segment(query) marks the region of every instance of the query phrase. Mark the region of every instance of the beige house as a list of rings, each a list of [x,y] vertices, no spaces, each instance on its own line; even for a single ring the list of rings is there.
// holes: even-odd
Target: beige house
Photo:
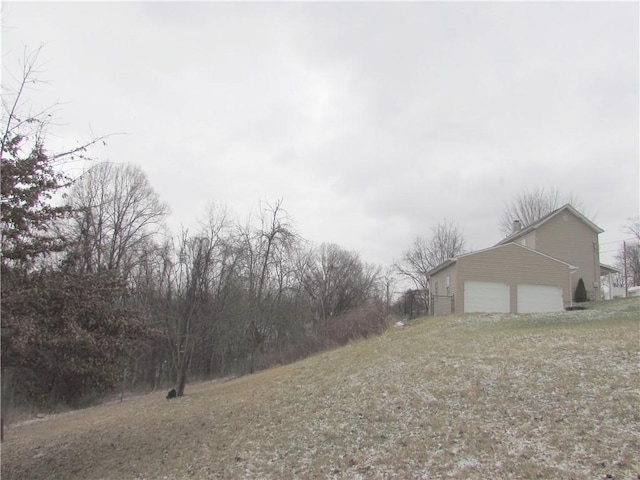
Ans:
[[[514,232],[493,247],[459,256],[443,263],[429,272],[429,285],[432,298],[431,310],[435,315],[455,312],[508,312],[519,313],[559,311],[570,305],[579,279],[583,279],[590,299],[600,300],[600,269],[598,235],[604,231],[585,217],[568,203],[529,226],[521,227],[518,222],[514,222]]]
[[[533,224],[518,230],[502,241],[497,245],[516,242],[569,263],[577,267],[577,271],[572,277],[571,291],[575,292],[579,278],[583,278],[590,300],[600,300],[600,288],[601,266],[599,258],[599,244],[598,235],[604,231],[585,217],[568,203]]]

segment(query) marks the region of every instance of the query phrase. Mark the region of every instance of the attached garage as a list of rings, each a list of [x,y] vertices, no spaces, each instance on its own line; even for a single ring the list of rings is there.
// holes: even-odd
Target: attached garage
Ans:
[[[557,286],[547,285],[529,285],[525,284],[517,286],[517,313],[524,313],[549,312],[564,311],[564,306],[563,297],[561,288]]]
[[[570,304],[571,284],[571,273],[576,267],[545,254],[519,244],[511,243],[461,255],[445,262],[429,272],[429,281],[430,291],[434,297],[442,297],[445,292],[450,299],[450,303],[454,305],[453,313],[510,313],[554,312],[563,310],[565,306]]]
[[[508,313],[510,310],[510,289],[508,284],[496,282],[472,281],[464,281],[464,311],[469,312]]]

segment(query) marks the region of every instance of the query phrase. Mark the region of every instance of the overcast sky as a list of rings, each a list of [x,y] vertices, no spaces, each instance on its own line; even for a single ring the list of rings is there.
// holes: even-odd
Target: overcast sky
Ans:
[[[602,260],[612,264],[617,242],[630,236],[621,231],[627,218],[639,214],[639,3],[401,2],[385,3],[164,3],[24,3],[2,2],[3,83],[16,72],[23,53],[45,43],[40,57],[45,84],[28,93],[37,106],[60,102],[52,145],[123,131],[92,152],[96,159],[140,165],[159,195],[172,209],[171,225],[192,227],[210,202],[225,205],[242,219],[261,202],[282,199],[300,234],[315,243],[332,242],[359,253],[364,261],[385,266],[402,256],[417,235],[429,236],[431,228],[446,217],[463,228],[469,249],[487,248],[502,239],[498,225],[505,203],[527,188],[555,188],[580,199],[588,215],[606,231],[600,236]]]

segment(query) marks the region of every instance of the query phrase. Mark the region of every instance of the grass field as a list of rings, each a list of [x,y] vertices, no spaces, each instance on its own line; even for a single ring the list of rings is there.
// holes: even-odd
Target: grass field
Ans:
[[[640,472],[640,299],[626,299],[590,304],[588,310],[552,314],[513,315],[468,315],[426,318],[411,325],[288,365],[228,381],[189,385],[185,396],[168,402],[161,393],[132,397],[124,401],[9,425],[2,448],[2,479],[214,479],[218,478],[277,479],[441,479],[638,479]]]

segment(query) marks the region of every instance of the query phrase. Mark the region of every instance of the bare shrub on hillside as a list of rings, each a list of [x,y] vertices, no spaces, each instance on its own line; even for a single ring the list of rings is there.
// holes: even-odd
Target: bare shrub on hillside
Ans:
[[[387,331],[393,321],[390,310],[381,299],[375,299],[367,302],[342,315],[327,319],[317,332],[308,331],[303,338],[294,344],[261,355],[257,368],[259,370],[281,365],[289,364],[330,348],[343,345],[353,340],[366,338],[376,335],[380,335]]]
[[[326,342],[331,345],[343,345],[352,340],[366,338],[384,333],[389,327],[391,323],[391,316],[389,310],[381,300],[372,300],[361,305],[340,316],[327,319],[319,331],[320,337]]]
[[[261,356],[257,365],[257,369],[261,370],[281,365],[290,364],[324,350],[327,346],[315,335],[311,334],[306,337],[304,341],[291,345],[279,350],[266,353]]]

